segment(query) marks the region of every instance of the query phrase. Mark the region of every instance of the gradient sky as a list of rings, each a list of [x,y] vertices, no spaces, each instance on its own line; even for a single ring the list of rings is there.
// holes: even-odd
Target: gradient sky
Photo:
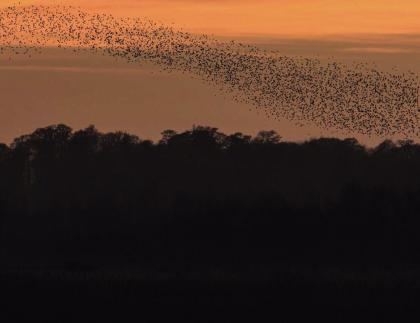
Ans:
[[[120,15],[146,16],[167,23],[171,23],[189,30],[225,35],[275,35],[300,37],[315,36],[330,34],[356,34],[361,33],[378,34],[420,33],[420,0],[414,0],[245,0],[20,0],[24,4],[70,4]],[[10,0],[0,0],[3,5],[17,2]]]
[[[287,140],[302,140],[312,136],[348,136],[353,134],[340,134],[307,128],[298,128],[286,120],[277,122],[256,114],[252,107],[235,103],[231,98],[220,96],[219,92],[198,80],[175,73],[168,75],[147,64],[136,66],[92,55],[76,56],[57,50],[49,50],[43,54],[32,58],[17,57],[10,61],[9,54],[0,55],[0,93],[2,97],[0,108],[0,142],[9,142],[16,136],[33,131],[35,128],[63,122],[77,129],[94,123],[102,131],[117,130],[126,130],[146,138],[158,139],[162,130],[168,128],[183,130],[195,124],[215,126],[226,132],[241,131],[252,134],[262,129],[275,129]],[[210,33],[231,39],[237,39],[266,48],[275,49],[286,55],[315,56],[322,59],[332,56],[345,62],[360,61],[375,62],[380,69],[389,69],[395,66],[402,70],[410,69],[420,74],[420,0],[206,0],[20,0],[21,4],[70,4],[97,11],[118,15],[147,17],[168,24],[172,23],[189,31]],[[384,138],[366,138],[354,134],[362,143],[375,144]],[[0,6],[12,4],[19,1],[0,0]]]

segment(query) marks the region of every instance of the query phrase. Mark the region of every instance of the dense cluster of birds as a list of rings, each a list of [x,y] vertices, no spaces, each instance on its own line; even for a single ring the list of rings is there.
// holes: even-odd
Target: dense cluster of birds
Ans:
[[[419,79],[413,72],[385,72],[366,64],[352,64],[348,65],[331,60],[322,63],[319,59],[285,56],[275,51],[270,51],[232,41],[222,41],[207,35],[197,35],[140,18],[122,18],[107,14],[90,13],[74,7],[56,6],[23,6],[17,5],[0,9],[0,51],[11,50],[15,53],[30,55],[32,51],[37,51],[46,46],[54,46],[76,51],[87,51],[106,54],[132,62],[152,61],[166,71],[178,71],[196,76],[219,87],[237,100],[249,103],[272,119],[289,119],[299,125],[312,124],[324,129],[332,129],[368,135],[383,136],[401,135],[408,137],[418,136],[420,126],[419,93]]]

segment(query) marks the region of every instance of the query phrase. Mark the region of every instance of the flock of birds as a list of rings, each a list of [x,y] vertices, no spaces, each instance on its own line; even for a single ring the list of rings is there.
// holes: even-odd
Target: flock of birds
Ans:
[[[191,74],[219,87],[237,100],[251,104],[258,110],[275,119],[287,119],[299,125],[311,124],[325,129],[385,137],[395,135],[407,137],[418,136],[420,131],[419,82],[417,75],[413,73],[384,72],[367,64],[356,64],[348,65],[334,61],[322,62],[318,59],[283,56],[275,51],[269,51],[236,42],[221,41],[209,36],[192,34],[140,18],[121,18],[106,14],[89,13],[74,7],[54,6],[23,6],[17,5],[0,9],[0,53],[7,50],[30,56],[33,51],[39,51],[46,46],[54,46],[74,51],[85,51],[104,54],[134,62],[151,61],[167,71],[177,71]]]

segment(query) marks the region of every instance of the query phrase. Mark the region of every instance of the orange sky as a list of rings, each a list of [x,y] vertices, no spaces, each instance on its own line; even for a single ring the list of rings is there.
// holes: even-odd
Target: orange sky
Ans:
[[[311,36],[330,34],[379,33],[383,34],[396,33],[420,33],[420,0],[415,0],[20,0],[25,4],[46,4],[50,3],[71,4],[102,11],[111,12],[118,15],[126,15],[145,16],[167,23],[172,22],[189,30],[217,34],[232,35],[245,34],[249,35],[256,34],[272,35]],[[0,0],[0,4],[5,5],[17,2],[10,0]]]
[[[226,132],[241,131],[252,134],[261,129],[276,129],[286,140],[300,140],[313,136],[328,135],[343,135],[317,129],[299,128],[287,121],[275,122],[255,113],[252,107],[236,103],[200,81],[176,74],[166,75],[143,65],[138,69],[116,62],[109,58],[70,56],[66,53],[52,51],[49,55],[43,54],[28,60],[23,58],[8,60],[9,56],[0,56],[0,87],[2,95],[0,126],[0,142],[10,142],[12,138],[40,127],[63,122],[75,128],[79,128],[94,124],[104,131],[122,129],[139,135],[144,138],[158,139],[160,130],[167,128],[183,130],[197,124],[215,126]],[[286,55],[325,58],[332,56],[345,62],[362,61],[374,62],[382,69],[391,69],[395,66],[404,71],[408,69],[420,74],[420,0],[224,0],[19,0],[24,4],[71,4],[94,10],[118,15],[147,17],[166,23],[171,23],[190,31],[210,33],[256,44],[262,48],[275,49]],[[373,144],[384,138],[369,139],[354,134],[361,142]],[[0,7],[20,1],[0,0]],[[337,35],[323,38],[310,36]],[[25,88],[25,95],[20,94]]]

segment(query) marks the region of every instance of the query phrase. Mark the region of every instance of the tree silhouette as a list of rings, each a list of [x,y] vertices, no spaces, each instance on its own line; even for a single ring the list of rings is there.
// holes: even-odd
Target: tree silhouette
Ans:
[[[275,144],[279,143],[281,138],[277,133],[276,131],[272,130],[270,131],[260,131],[254,139],[254,142],[264,144]]]
[[[372,149],[365,148],[354,139],[319,138],[300,143],[284,142],[275,131],[260,131],[255,138],[239,133],[227,135],[212,127],[197,126],[180,133],[170,130],[162,131],[162,139],[155,143],[124,132],[101,133],[93,126],[74,132],[66,125],[54,125],[15,139],[10,146],[0,144],[0,210],[3,236],[0,250],[3,255],[20,255],[22,262],[34,257],[52,262],[69,263],[70,259],[99,265],[103,258],[122,265],[128,262],[157,264],[216,263],[232,266],[232,254],[237,264],[284,261],[330,263],[351,263],[400,264],[406,259],[415,264],[420,262],[416,251],[420,242],[417,234],[420,184],[420,146],[410,141],[385,142]],[[339,248],[341,257],[335,256]]]

